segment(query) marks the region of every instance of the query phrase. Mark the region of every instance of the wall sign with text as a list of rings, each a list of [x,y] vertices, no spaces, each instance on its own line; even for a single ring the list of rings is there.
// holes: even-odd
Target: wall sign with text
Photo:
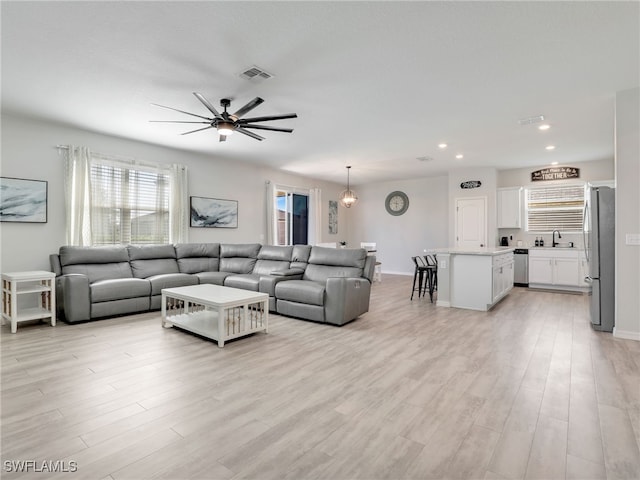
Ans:
[[[477,180],[468,180],[470,181],[465,181],[460,184],[460,188],[463,189],[468,189],[479,188],[481,185],[481,181]]]
[[[531,172],[531,182],[540,181],[544,181],[561,180],[579,178],[580,176],[580,169],[575,167],[550,167]]]

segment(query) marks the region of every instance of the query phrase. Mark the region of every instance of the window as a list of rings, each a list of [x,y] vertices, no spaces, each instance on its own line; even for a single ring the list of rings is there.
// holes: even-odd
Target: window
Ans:
[[[99,161],[92,164],[90,170],[92,206],[91,224],[93,245],[122,244],[169,243],[169,188],[170,180],[168,172],[152,171],[137,167],[130,167]]]
[[[66,152],[65,167],[65,191],[67,244],[82,246],[120,244],[177,243],[187,242],[188,209],[187,204],[187,167],[175,164],[157,164],[106,156],[92,152],[87,147],[69,146],[58,147]]]
[[[304,194],[294,192],[278,187],[275,192],[276,226],[276,245],[295,245],[308,243],[309,196]]]
[[[534,232],[550,232],[554,230],[559,230],[569,232],[578,232],[582,231],[583,210],[585,185],[562,185],[551,187],[539,187],[527,189],[526,194],[527,231]]]

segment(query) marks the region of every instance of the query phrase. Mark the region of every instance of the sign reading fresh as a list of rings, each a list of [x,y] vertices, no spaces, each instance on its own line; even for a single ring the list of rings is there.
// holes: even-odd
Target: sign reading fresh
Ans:
[[[550,167],[531,172],[531,182],[540,181],[545,181],[560,180],[571,179],[580,177],[580,169],[575,167]]]
[[[481,185],[481,181],[477,180],[468,180],[470,181],[465,181],[460,184],[460,188],[463,189],[468,189],[479,188]]]

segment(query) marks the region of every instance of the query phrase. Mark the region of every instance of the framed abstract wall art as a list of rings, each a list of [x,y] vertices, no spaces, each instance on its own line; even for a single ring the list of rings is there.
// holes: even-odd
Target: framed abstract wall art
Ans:
[[[229,200],[191,196],[190,199],[190,227],[220,228],[238,228],[238,202],[234,200]]]
[[[0,221],[5,222],[34,223],[47,223],[47,205],[48,185],[47,181],[23,179],[6,177],[0,177]]]
[[[328,213],[329,217],[328,222],[329,234],[338,234],[338,202],[334,200],[329,200],[329,206]]]

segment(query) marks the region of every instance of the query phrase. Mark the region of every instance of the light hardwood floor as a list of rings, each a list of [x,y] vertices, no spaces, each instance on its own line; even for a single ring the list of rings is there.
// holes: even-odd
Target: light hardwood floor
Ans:
[[[74,325],[21,325],[14,336],[2,326],[2,446],[3,478],[141,479],[146,478],[215,479],[640,479],[640,342],[622,340],[590,330],[587,297],[516,289],[489,313],[437,307],[424,299],[410,301],[411,278],[387,275],[374,285],[370,313],[340,328],[271,315],[270,334],[258,334],[231,342],[221,350],[214,343],[175,329],[161,329],[158,312]],[[6,462],[20,460],[77,462],[76,473],[8,473]]]

